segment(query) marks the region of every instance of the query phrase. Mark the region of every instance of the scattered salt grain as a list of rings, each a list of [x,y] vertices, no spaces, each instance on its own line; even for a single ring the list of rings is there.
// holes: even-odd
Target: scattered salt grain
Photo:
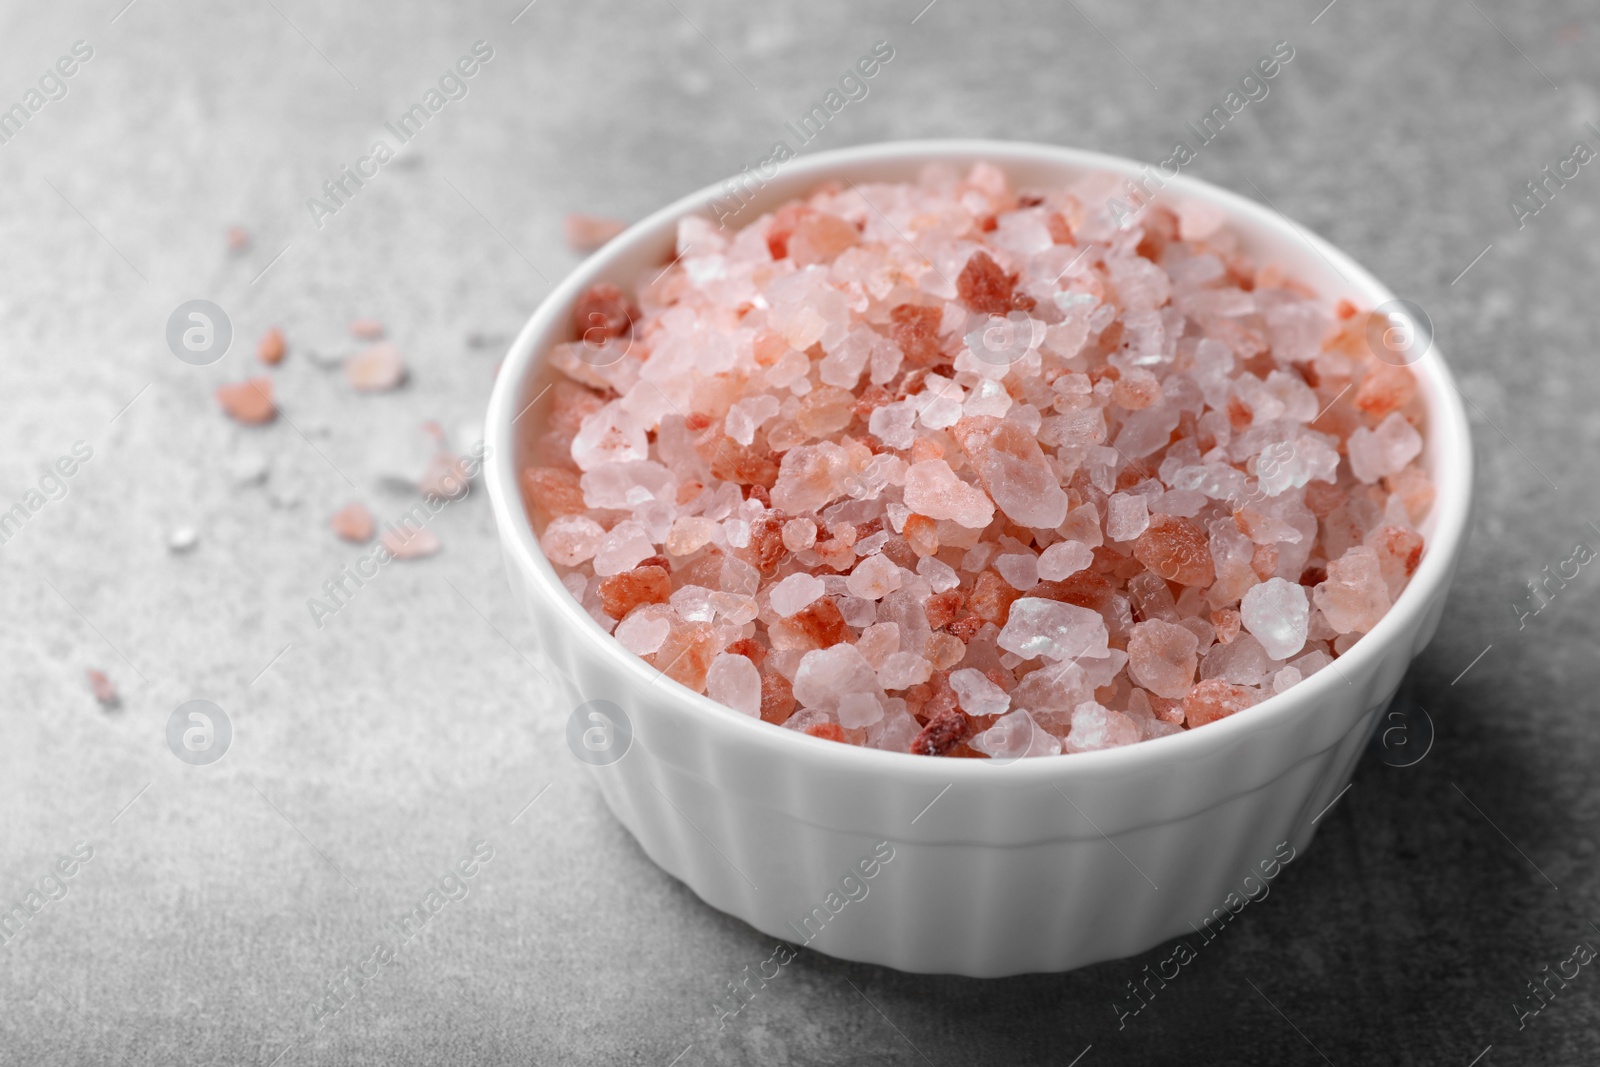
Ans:
[[[345,364],[346,379],[353,388],[365,392],[375,392],[393,390],[405,381],[407,374],[407,369],[396,346],[390,342],[380,342],[349,358]]]
[[[371,540],[375,534],[376,524],[370,511],[360,502],[352,502],[330,516],[330,527],[339,538],[354,543],[365,543]],[[546,540],[549,536],[547,531]]]

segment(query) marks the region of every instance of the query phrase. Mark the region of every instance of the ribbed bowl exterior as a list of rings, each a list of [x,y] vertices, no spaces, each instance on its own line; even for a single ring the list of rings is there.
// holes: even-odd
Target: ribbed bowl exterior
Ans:
[[[723,192],[714,187],[686,198],[634,227],[559,286],[524,328],[504,366],[490,409],[488,480],[512,586],[534,622],[559,707],[610,700],[631,725],[632,742],[617,762],[589,768],[610,809],[655,862],[711,905],[774,937],[838,957],[911,971],[986,977],[1063,970],[1138,953],[1194,930],[1266,863],[1309,844],[1321,811],[1340,794],[1410,662],[1437,629],[1465,535],[1472,464],[1465,418],[1442,359],[1433,351],[1416,366],[1429,419],[1425,457],[1439,491],[1420,569],[1388,615],[1345,656],[1284,694],[1205,728],[1116,750],[1009,763],[921,758],[818,741],[739,715],[679,686],[618,646],[566,593],[536,545],[518,489],[517,470],[525,457],[513,427],[548,381],[540,359],[550,343],[566,339],[568,308],[595,280],[631,281],[631,272],[669,259],[674,221]],[[1137,173],[1132,162],[1066,149],[988,142],[922,142],[808,156],[764,193],[775,203],[826,178],[910,178],[923,162],[988,159],[1038,180],[1097,170]],[[1179,179],[1176,192],[1223,205],[1253,244],[1324,291],[1373,307],[1394,295],[1339,251],[1252,203],[1199,182]]]

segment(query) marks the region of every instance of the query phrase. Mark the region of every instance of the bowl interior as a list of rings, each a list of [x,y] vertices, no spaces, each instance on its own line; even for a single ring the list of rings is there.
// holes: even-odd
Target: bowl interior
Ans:
[[[608,647],[620,669],[654,675],[654,668],[616,643],[572,599],[539,549],[516,473],[530,461],[526,423],[542,420],[550,402],[546,389],[558,375],[542,358],[551,345],[574,339],[570,312],[579,295],[596,282],[610,281],[627,290],[673,260],[678,219],[697,212],[712,218],[712,200],[729,205],[727,183],[697,191],[642,220],[582,264],[543,301],[515,341],[501,370],[487,416],[488,483],[507,551],[518,566],[530,570],[543,592],[563,602],[571,623]],[[1015,188],[1063,186],[1095,172],[1138,178],[1154,169],[1126,159],[1080,150],[1008,142],[937,141],[895,143],[814,154],[793,161],[760,189],[745,182],[744,204],[728,225],[739,228],[824,181],[913,181],[930,162],[965,167],[984,160],[1003,168]],[[1422,462],[1437,490],[1435,504],[1419,528],[1427,543],[1419,569],[1384,619],[1338,660],[1352,673],[1421,608],[1428,591],[1444,582],[1465,531],[1471,483],[1471,453],[1466,418],[1454,381],[1436,346],[1411,365],[1427,415]],[[1157,203],[1204,202],[1218,207],[1258,266],[1274,262],[1324,296],[1330,307],[1343,298],[1366,310],[1394,299],[1396,295],[1348,256],[1272,209],[1193,178],[1163,179]],[[1311,707],[1326,688],[1345,683],[1326,669],[1281,694],[1207,727],[1120,748],[1074,755],[1070,760],[1025,760],[1026,772],[1045,773],[1043,767],[1181,756],[1186,747],[1226,743],[1233,732]],[[900,753],[823,743],[750,719],[669,681],[657,687],[663,699],[688,700],[719,724],[752,731],[752,743],[794,745],[796,757],[891,760],[900,765],[975,764],[987,761],[917,759]],[[945,778],[982,769],[958,765],[937,772]]]

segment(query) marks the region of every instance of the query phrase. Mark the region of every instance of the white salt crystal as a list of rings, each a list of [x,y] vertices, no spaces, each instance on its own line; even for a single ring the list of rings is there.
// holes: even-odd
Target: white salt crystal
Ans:
[[[783,526],[781,534],[785,547],[792,552],[802,552],[814,546],[817,539],[817,526],[813,520],[802,518],[788,520]]]
[[[897,651],[887,655],[877,673],[877,678],[882,687],[889,690],[898,690],[926,682],[932,675],[933,666],[927,659],[908,651]]]
[[[919,560],[915,572],[928,581],[934,593],[941,593],[957,587],[960,583],[959,576],[953,568],[931,555]]]
[[[649,605],[632,612],[617,624],[614,635],[621,644],[636,654],[643,656],[656,652],[665,641],[671,629],[671,622],[665,612],[647,610],[658,605]]]
[[[840,699],[847,694],[862,693],[878,696],[881,692],[877,674],[853,644],[841,643],[826,649],[808,651],[801,660],[793,682],[794,697],[807,708],[837,713]]]
[[[1367,484],[1375,483],[1381,477],[1398,472],[1420,453],[1422,448],[1422,437],[1399,412],[1391,412],[1379,425],[1375,431],[1362,427],[1351,434],[1347,444],[1351,470],[1360,481]]]
[[[836,604],[845,622],[850,626],[859,628],[868,626],[876,622],[877,606],[875,600],[846,595],[837,597]]]
[[[632,569],[644,559],[656,554],[655,547],[639,524],[625,519],[604,536],[594,556],[594,570],[596,575],[604,577]]]
[[[639,461],[648,460],[649,446],[645,430],[622,405],[621,401],[612,401],[583,419],[579,431],[572,441],[571,456],[580,469],[587,471],[605,463]]]
[[[880,554],[869,557],[859,562],[847,578],[847,588],[852,595],[869,600],[877,600],[901,587],[903,583],[903,570],[886,556]]]
[[[691,622],[711,622],[715,614],[715,608],[712,602],[714,591],[706,587],[691,584],[682,586],[669,595],[669,604],[683,620]]]
[[[724,432],[740,444],[747,446],[752,443],[756,430],[765,422],[779,413],[779,400],[767,393],[737,401],[730,407],[724,423]]]
[[[1031,589],[1038,584],[1040,577],[1038,564],[1040,560],[1031,553],[1007,553],[999,555],[994,562],[994,567],[1013,588],[1023,591]]]
[[[888,447],[896,449],[909,449],[915,440],[914,426],[917,416],[917,407],[908,400],[901,400],[884,405],[873,410],[868,421],[869,432],[880,439]]]
[[[1039,657],[1062,661],[1086,658],[1101,659],[1107,656],[1108,633],[1104,619],[1098,612],[1075,605],[1034,597],[1024,597],[1012,605],[1007,622],[997,639],[999,647],[1028,659]]]
[[[1149,515],[1145,496],[1119,492],[1108,498],[1105,531],[1107,537],[1113,541],[1123,542],[1132,541],[1144,532],[1149,525]]]
[[[974,386],[963,406],[966,417],[988,416],[1003,417],[1012,408],[1013,401],[1004,386],[998,381],[991,379],[984,379]]]
[[[759,717],[761,700],[761,680],[759,671],[748,657],[721,651],[712,662],[706,677],[706,693],[713,699],[737,711],[753,717]]]
[[[1241,599],[1240,614],[1242,625],[1258,640],[1269,657],[1276,660],[1286,660],[1302,648],[1306,640],[1310,606],[1304,587],[1287,579],[1275,577],[1252,587]]]
[[[972,739],[971,746],[994,759],[1008,760],[1058,754],[1061,748],[1060,741],[1037,724],[1030,712],[1023,708],[1003,714],[990,728]]]
[[[1037,559],[1037,574],[1039,579],[1047,581],[1059,581],[1089,567],[1093,561],[1092,549],[1078,541],[1065,540],[1047,547]]]
[[[957,695],[960,707],[970,715],[999,715],[1010,707],[1010,698],[1008,694],[980,671],[972,668],[965,668],[949,674],[949,683]]]
[[[1291,665],[1283,668],[1274,675],[1272,685],[1274,693],[1281,693],[1302,681],[1301,670]]]
[[[1106,708],[1090,700],[1078,706],[1072,713],[1070,732],[1065,740],[1064,749],[1070,753],[1090,751],[1122,746],[1140,740],[1141,732],[1137,724],[1126,715]]]
[[[774,611],[782,617],[790,617],[819,599],[826,592],[822,578],[801,571],[785,578],[771,588],[770,602]]]
[[[658,462],[644,460],[633,462],[617,462],[607,463],[585,472],[580,479],[585,504],[592,508],[628,510],[653,500],[675,500],[678,481],[674,474]]]
[[[848,693],[839,698],[837,714],[839,725],[847,729],[854,729],[866,727],[880,720],[884,714],[883,704],[872,693]]]

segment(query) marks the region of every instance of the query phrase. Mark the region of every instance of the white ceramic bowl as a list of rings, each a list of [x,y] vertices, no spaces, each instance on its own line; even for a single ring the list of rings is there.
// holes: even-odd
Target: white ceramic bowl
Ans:
[[[1390,612],[1335,665],[1276,697],[1209,726],[1123,748],[991,765],[989,761],[919,757],[821,741],[741,715],[678,685],[617,644],[574,602],[543,555],[527,519],[517,473],[524,460],[512,424],[551,379],[542,357],[552,344],[571,339],[571,307],[597,280],[631,284],[643,270],[671,260],[676,221],[724,193],[714,185],[685,197],[632,227],[583,264],[543,302],[517,338],[499,375],[488,412],[488,484],[512,585],[533,618],[561,712],[598,698],[624,708],[634,736],[618,762],[590,769],[608,805],[653,860],[711,904],[768,934],[833,956],[914,971],[989,976],[1062,970],[1137,953],[1192,930],[1285,842],[1302,851],[1314,833],[1313,818],[1340,793],[1409,664],[1435,633],[1463,542],[1469,507],[1471,459],[1467,422],[1450,374],[1436,349],[1415,364],[1428,419],[1424,460],[1438,490],[1420,567]],[[1020,186],[1060,184],[1091,170],[1136,175],[1140,164],[1091,152],[1007,142],[933,141],[885,144],[809,155],[789,164],[735,220],[741,224],[828,179],[910,180],[929,162],[994,162]],[[1329,298],[1374,308],[1395,295],[1347,256],[1265,206],[1181,176],[1162,195],[1217,204],[1260,261],[1277,261]],[[882,842],[874,878],[841,883]],[[537,403],[519,419],[537,422],[544,413]]]

